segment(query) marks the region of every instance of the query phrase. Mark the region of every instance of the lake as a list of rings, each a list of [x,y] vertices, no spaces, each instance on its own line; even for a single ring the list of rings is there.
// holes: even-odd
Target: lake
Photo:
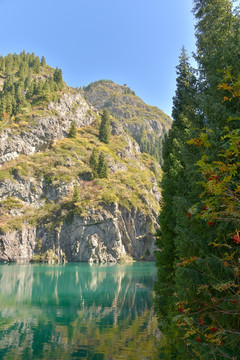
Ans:
[[[86,263],[69,263],[65,265],[48,265],[38,264],[22,265],[4,264],[0,265],[0,360],[56,359],[60,360],[81,359],[102,360],[139,359],[143,360],[158,359],[157,352],[159,337],[156,319],[153,312],[152,297],[153,286],[156,276],[155,264],[140,262],[126,265],[99,265],[91,266]]]

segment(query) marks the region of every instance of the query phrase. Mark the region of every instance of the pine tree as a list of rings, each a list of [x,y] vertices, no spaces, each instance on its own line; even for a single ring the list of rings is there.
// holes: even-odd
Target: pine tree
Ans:
[[[39,74],[40,72],[40,66],[41,66],[39,57],[38,56],[34,58],[33,63],[33,67],[32,65],[34,73]]]
[[[46,66],[46,61],[44,56],[42,56],[41,61],[41,66],[44,67]]]
[[[233,78],[239,78],[239,37],[239,16],[233,13],[231,1],[226,0],[194,0],[194,10],[197,21],[196,31],[197,43],[197,52],[195,57],[199,65],[197,87],[193,85],[196,81],[192,75],[188,76],[189,68],[182,55],[178,69],[177,88],[173,110],[174,123],[163,145],[164,161],[163,165],[162,200],[160,217],[161,233],[158,234],[157,243],[160,250],[157,255],[158,277],[156,288],[157,311],[163,331],[166,336],[166,353],[170,359],[204,359],[211,358],[222,359],[238,357],[239,353],[233,340],[221,345],[220,334],[212,335],[211,328],[214,333],[219,330],[212,324],[218,307],[223,309],[219,312],[215,324],[222,329],[227,329],[224,336],[229,339],[236,330],[236,323],[230,315],[226,316],[225,304],[219,305],[222,295],[217,289],[219,284],[236,283],[234,276],[224,264],[223,258],[219,255],[219,248],[209,245],[217,242],[218,246],[228,246],[229,234],[236,232],[236,225],[222,221],[210,221],[211,205],[208,210],[209,200],[202,188],[205,176],[208,183],[206,188],[211,190],[210,186],[220,188],[221,180],[216,164],[221,163],[224,152],[221,147],[223,142],[223,128],[230,117],[240,118],[239,98],[232,98],[232,101],[223,101],[224,95],[228,96],[228,91],[231,87]],[[206,161],[213,165],[205,166],[204,171],[199,173],[197,163],[203,165]],[[232,130],[237,126],[235,121],[231,121],[229,126]],[[201,286],[210,286],[208,291],[200,291]],[[239,182],[239,174],[236,173],[234,180]],[[203,216],[198,215],[200,208],[203,212]],[[178,317],[178,328],[174,321]],[[215,312],[207,311],[216,307]],[[233,159],[234,167],[237,160]],[[211,288],[213,282],[216,288]],[[205,346],[199,346],[202,341]],[[220,197],[219,203],[223,204]],[[239,239],[236,234],[234,239]],[[201,308],[205,304],[207,308]]]
[[[74,186],[74,190],[72,198],[72,201],[74,204],[80,202],[81,198],[79,188],[76,184],[76,186]]]
[[[0,120],[3,120],[4,116],[4,112],[6,111],[6,102],[5,98],[0,98]]]
[[[239,53],[240,19],[238,14],[234,14],[233,10],[232,1],[228,0],[194,0],[194,13],[197,21],[196,28],[196,40],[197,50],[195,58],[199,66],[200,94],[198,99],[200,110],[204,113],[206,125],[214,130],[218,134],[218,129],[221,129],[227,122],[229,116],[236,116],[235,111],[240,111],[239,104],[234,98],[232,104],[222,100],[223,96],[223,92],[218,90],[218,86],[222,80],[226,68],[231,68],[231,72],[234,77],[238,75],[240,70]],[[233,121],[230,126],[234,125]]]
[[[183,349],[177,340],[178,333],[174,329],[174,324],[172,324],[172,317],[175,310],[175,300],[173,295],[176,291],[175,264],[178,257],[178,244],[176,244],[176,238],[178,234],[178,218],[177,220],[178,199],[188,193],[190,188],[189,179],[189,174],[186,168],[184,154],[189,152],[189,145],[186,144],[186,140],[190,139],[189,129],[194,119],[195,105],[193,101],[196,90],[195,79],[185,49],[183,48],[177,68],[177,88],[175,96],[173,100],[173,109],[172,113],[174,121],[168,135],[166,135],[163,144],[163,167],[162,192],[161,211],[159,219],[161,229],[157,236],[157,245],[160,250],[157,254],[158,279],[156,285],[156,299],[155,303],[162,330],[166,337],[165,357],[167,352],[173,357],[178,355],[181,359]],[[181,208],[186,205],[186,200],[183,199]],[[190,156],[194,155],[191,151]]]
[[[108,144],[110,139],[110,120],[108,111],[105,108],[101,117],[101,122],[99,132],[99,139],[100,141],[105,143]]]
[[[75,119],[72,123],[72,124],[69,131],[68,136],[71,138],[76,138],[77,132],[77,128]]]
[[[108,176],[108,167],[105,157],[103,153],[100,153],[98,163],[98,168],[97,173],[99,178],[107,178]]]
[[[55,83],[61,87],[63,85],[62,70],[57,67],[56,68],[53,75],[53,79]]]
[[[13,101],[12,97],[10,93],[8,93],[6,99],[6,111],[10,117],[11,117],[13,109],[12,105]]]

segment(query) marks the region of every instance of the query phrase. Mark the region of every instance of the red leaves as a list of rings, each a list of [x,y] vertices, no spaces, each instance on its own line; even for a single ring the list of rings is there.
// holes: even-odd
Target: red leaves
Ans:
[[[213,173],[211,174],[212,173],[206,175],[207,182],[208,181],[210,181],[215,180],[217,184],[218,182],[219,184],[220,179],[219,181],[219,176]]]
[[[194,139],[193,140],[196,147],[197,145],[197,147],[201,145],[202,144],[202,140],[200,138],[196,138]]]
[[[230,238],[232,239],[234,243],[239,244],[240,243],[240,239],[239,234],[237,234],[232,237]]]
[[[209,226],[212,227],[216,224],[214,222],[209,220],[208,223]]]
[[[178,307],[178,311],[181,313],[184,313],[184,309],[181,307],[179,309]]]
[[[228,301],[232,304],[238,304],[238,300],[230,300]]]
[[[203,211],[207,211],[207,209],[206,205],[203,205],[202,208]]]
[[[201,342],[202,341],[200,337],[197,337],[196,340],[197,342]]]
[[[209,329],[211,333],[215,333],[218,329],[217,328],[213,326],[214,327],[212,327]]]
[[[202,326],[206,324],[205,323],[203,319],[204,318],[200,318],[199,320],[199,324]]]

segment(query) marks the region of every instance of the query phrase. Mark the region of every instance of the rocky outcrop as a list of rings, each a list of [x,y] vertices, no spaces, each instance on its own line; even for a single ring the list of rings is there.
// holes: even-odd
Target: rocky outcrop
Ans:
[[[152,157],[142,156],[138,143],[133,138],[141,129],[141,121],[125,122],[121,119],[111,118],[112,141],[108,144],[103,144],[99,141],[97,128],[88,126],[94,122],[96,113],[79,92],[69,89],[58,101],[50,103],[46,109],[42,109],[42,116],[37,111],[28,125],[24,125],[21,130],[11,127],[2,131],[0,135],[0,166],[4,164],[0,185],[0,261],[14,262],[44,261],[50,263],[68,261],[78,262],[105,263],[143,259],[154,260],[155,231],[157,227],[157,212],[160,195],[157,184],[157,178],[161,169]],[[131,117],[141,115],[148,133],[162,134],[165,130],[162,121],[155,113],[150,113],[149,107],[133,94],[125,95],[125,87],[119,87],[119,94],[121,95],[119,111],[126,105],[131,107]],[[104,154],[108,165],[109,179],[93,179],[89,159],[94,147]],[[46,162],[42,162],[36,173],[30,160],[26,167],[29,171],[24,172],[26,157],[21,157],[11,165],[6,163],[22,154],[29,156],[34,153],[47,151]],[[75,139],[66,139],[58,143],[56,141],[66,137],[73,120],[78,127],[87,126],[78,132]],[[75,203],[72,196],[76,185],[81,199]],[[34,155],[32,160],[37,162],[44,154]],[[112,94],[106,90],[105,95],[110,102]],[[98,110],[103,104],[101,98],[99,104],[95,104]],[[114,92],[117,85],[113,84],[109,90]],[[60,156],[60,161],[55,161],[56,156]],[[62,149],[60,144],[67,147]]]
[[[90,124],[96,119],[90,107],[81,95],[77,93],[73,94],[65,93],[59,100],[58,102],[51,102],[48,106],[48,115],[39,118],[35,116],[34,120],[35,125],[30,128],[23,130],[19,133],[15,133],[10,129],[4,130],[0,135],[0,165],[1,165],[17,157],[21,154],[29,155],[39,151],[43,151],[50,147],[55,141],[61,139],[67,135],[67,131],[74,120],[76,123],[77,127],[85,126]]]
[[[157,227],[156,219],[158,215],[152,211],[146,214],[133,208],[129,209],[122,207],[117,204],[109,204],[109,205],[95,211],[89,211],[89,216],[84,216],[74,215],[70,222],[66,221],[53,231],[47,230],[44,225],[35,227],[23,226],[22,231],[14,231],[0,235],[0,261],[6,261],[27,262],[35,259],[51,262],[56,261],[60,262],[65,260],[75,262],[84,262],[105,263],[147,258],[150,260],[154,259],[154,244],[153,227]]]
[[[115,117],[121,121],[125,130],[127,130],[135,139],[139,134],[143,125],[149,135],[160,136],[164,135],[169,130],[172,121],[170,117],[156,107],[145,104],[138,96],[125,85],[125,86],[118,85],[111,81],[101,80],[91,84],[84,89],[84,95],[88,102],[94,106],[99,111],[105,108]]]
[[[0,235],[0,261],[13,262],[11,261],[18,262],[28,262],[32,259],[36,246],[36,228],[32,228],[23,225],[22,230],[20,231],[15,231],[9,232],[5,234]]]

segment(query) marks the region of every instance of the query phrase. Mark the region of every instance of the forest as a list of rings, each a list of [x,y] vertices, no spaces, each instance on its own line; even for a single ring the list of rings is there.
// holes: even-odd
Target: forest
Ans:
[[[240,359],[240,285],[239,281],[240,267],[240,220],[240,187],[239,183],[240,147],[240,21],[239,10],[230,0],[195,0],[193,10],[196,23],[195,27],[196,47],[194,58],[198,68],[192,68],[186,49],[182,49],[177,68],[177,87],[173,102],[173,125],[163,142],[163,172],[161,209],[159,219],[161,229],[157,234],[157,258],[158,278],[155,287],[155,304],[160,328],[164,335],[164,343],[161,349],[160,358],[169,359]]]

